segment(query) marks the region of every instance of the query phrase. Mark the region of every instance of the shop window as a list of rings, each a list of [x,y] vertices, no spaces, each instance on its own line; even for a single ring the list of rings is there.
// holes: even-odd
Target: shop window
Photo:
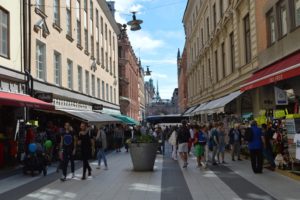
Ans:
[[[273,12],[272,10],[268,12],[267,15],[267,19],[268,27],[267,25],[268,31],[268,41],[269,45],[273,44],[276,40],[275,31],[275,17]]]
[[[300,26],[300,0],[294,0],[295,15],[295,25],[296,27]]]
[[[5,10],[0,7],[0,56],[7,58],[9,58],[9,13]]]
[[[39,79],[45,80],[46,78],[46,52],[45,44],[39,41],[37,41],[36,44],[36,77]]]

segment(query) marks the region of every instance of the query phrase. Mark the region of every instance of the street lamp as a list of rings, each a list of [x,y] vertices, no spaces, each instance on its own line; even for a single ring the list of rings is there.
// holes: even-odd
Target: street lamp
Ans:
[[[144,22],[141,20],[136,19],[136,12],[132,12],[133,14],[132,18],[133,18],[132,20],[127,23],[127,25],[131,26],[130,30],[132,31],[136,31],[141,29],[140,23],[141,24]]]
[[[149,66],[145,66],[147,67],[147,69],[144,74],[146,75],[144,76],[151,76],[151,72],[153,72],[149,70]]]

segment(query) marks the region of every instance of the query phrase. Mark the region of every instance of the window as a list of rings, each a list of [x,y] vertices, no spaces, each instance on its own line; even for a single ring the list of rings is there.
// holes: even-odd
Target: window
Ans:
[[[219,69],[218,71],[218,53],[217,49],[214,53],[215,59],[215,80],[221,80],[221,79],[218,73]]]
[[[112,102],[116,103],[116,88],[114,88],[114,101]]]
[[[246,63],[249,63],[251,60],[251,40],[250,27],[250,23],[249,14],[248,14],[244,17],[243,22],[244,20],[244,31],[245,47],[245,59]]]
[[[72,20],[71,11],[71,0],[66,0],[66,21],[67,31],[67,35],[72,36],[72,27],[71,23],[72,25],[71,18]]]
[[[99,13],[97,9],[96,10],[96,42],[99,42]]]
[[[99,50],[100,46],[99,48],[99,42],[97,42],[96,45],[96,50],[97,62],[100,62],[100,48]]]
[[[90,2],[90,9],[89,7],[90,15],[90,26],[89,29],[90,27],[90,32],[92,36],[93,34],[93,4],[92,0]]]
[[[8,12],[4,10],[0,7],[0,56],[2,56],[8,58],[9,58],[9,14]]]
[[[100,98],[100,80],[101,79],[97,78],[97,98]]]
[[[86,69],[85,74],[85,88],[86,94],[88,94],[89,96],[90,92],[90,82],[89,77],[89,73]]]
[[[109,53],[105,52],[105,66],[107,72],[108,70],[108,54]]]
[[[113,49],[115,52],[115,37],[113,35],[113,40],[112,38],[113,44]]]
[[[221,45],[222,60],[222,65],[223,77],[227,76],[226,75],[226,70],[225,65],[226,61],[225,63],[226,59],[225,61],[226,58],[225,51],[225,46],[224,41]]]
[[[110,102],[113,102],[113,93],[112,86],[110,86]]]
[[[113,73],[112,66],[112,58],[110,56],[109,61],[109,67],[110,69],[109,68],[111,75]]]
[[[216,16],[217,18],[216,13],[216,4],[214,4],[213,7],[213,24],[215,29],[216,27],[216,19],[217,21]]]
[[[68,84],[68,88],[71,89],[73,89],[73,63],[72,61],[68,59],[67,62],[67,73],[68,81],[67,79]]]
[[[109,101],[109,87],[107,83],[106,84],[106,101]]]
[[[103,36],[103,17],[101,15],[101,33]]]
[[[105,22],[105,40],[107,40],[107,24]]]
[[[206,21],[207,27],[207,40],[209,40],[209,32],[210,34],[209,27],[209,19],[208,17]]]
[[[101,48],[101,60],[102,68],[104,68],[104,50],[102,46]]]
[[[203,28],[201,28],[201,44],[202,48],[204,45],[204,41]]]
[[[54,17],[54,23],[59,26],[60,26],[60,4],[59,0],[54,0],[53,3],[54,3],[53,7]]]
[[[85,50],[88,51],[88,31],[85,27],[84,31],[85,45]]]
[[[300,26],[300,0],[294,0],[295,15],[295,25],[296,27]]]
[[[76,18],[77,34],[77,44],[81,45],[81,24],[80,9],[81,11],[80,6],[80,0],[77,0],[76,5]]]
[[[273,14],[272,9],[267,15],[267,19],[268,27],[267,25],[268,31],[268,41],[269,45],[273,44],[274,43],[276,39],[275,32],[275,21],[274,12]]]
[[[114,73],[116,72],[115,61],[113,61],[113,72],[114,78],[116,74]]]
[[[105,97],[105,84],[103,80],[102,82],[102,98],[104,101]]]
[[[94,38],[92,34],[91,36],[91,54],[93,58],[94,56]]]
[[[109,29],[109,44],[111,47],[111,31]]]
[[[82,81],[82,67],[80,66],[78,66],[78,90],[79,92],[83,92]]]
[[[36,5],[38,9],[44,12],[45,12],[45,1],[43,0],[36,0]]]
[[[233,74],[235,67],[235,55],[234,40],[234,36],[233,31],[232,34],[231,32],[229,36],[230,42],[230,55],[231,67],[231,71]]]
[[[279,25],[280,25],[279,27],[280,37],[282,37],[286,35],[288,30],[287,23],[287,7],[285,1],[282,1],[279,5]]]
[[[220,12],[220,18],[222,18],[224,13],[224,7],[223,0],[219,0]]]
[[[39,79],[46,80],[46,52],[45,44],[39,41],[37,41],[36,44],[36,77]]]
[[[55,51],[54,52],[54,83],[57,85],[61,85],[61,54]]]
[[[92,75],[92,96],[96,97],[95,96],[95,77],[96,76]]]

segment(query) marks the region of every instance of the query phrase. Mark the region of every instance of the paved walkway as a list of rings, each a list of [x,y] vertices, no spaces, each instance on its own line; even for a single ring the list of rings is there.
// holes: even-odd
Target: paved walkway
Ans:
[[[251,171],[249,161],[245,160],[240,162],[229,162],[225,166],[209,167],[207,170],[196,167],[196,160],[192,155],[189,159],[189,165],[187,169],[183,169],[181,161],[174,161],[169,158],[169,155],[162,156],[158,154],[155,164],[155,170],[152,172],[133,172],[130,155],[124,152],[118,153],[114,152],[108,155],[109,170],[96,170],[96,162],[92,163],[93,170],[91,177],[84,181],[80,180],[82,169],[76,170],[76,178],[73,179],[69,178],[65,183],[58,180],[60,174],[56,174],[50,167],[50,175],[45,177],[39,176],[35,177],[31,177],[20,175],[14,175],[0,180],[0,200],[11,199],[38,200],[86,199],[91,200],[122,200],[126,199],[131,200],[188,200],[192,199],[215,200],[237,200],[241,199],[270,200],[276,199],[283,200],[300,200],[300,183],[289,178],[273,172],[265,170],[263,174],[255,174]]]

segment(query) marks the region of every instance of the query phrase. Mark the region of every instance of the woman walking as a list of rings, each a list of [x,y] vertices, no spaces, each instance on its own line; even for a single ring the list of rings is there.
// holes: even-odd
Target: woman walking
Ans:
[[[89,134],[90,130],[90,129],[87,128],[87,124],[83,122],[82,122],[80,126],[80,130],[78,138],[78,144],[81,145],[81,150],[83,165],[83,174],[81,179],[84,180],[86,179],[86,172],[88,169],[88,176],[91,176],[91,172],[92,170],[89,164],[88,159],[91,157],[93,148],[94,148],[93,144],[93,140],[91,135]]]
[[[106,133],[105,132],[102,127],[100,127],[96,137],[96,141],[95,143],[96,147],[98,150],[97,154],[98,164],[97,169],[100,169],[101,167],[101,160],[103,159],[105,167],[104,169],[106,170],[108,169],[107,164],[107,162],[105,154],[105,150],[107,147]]]

